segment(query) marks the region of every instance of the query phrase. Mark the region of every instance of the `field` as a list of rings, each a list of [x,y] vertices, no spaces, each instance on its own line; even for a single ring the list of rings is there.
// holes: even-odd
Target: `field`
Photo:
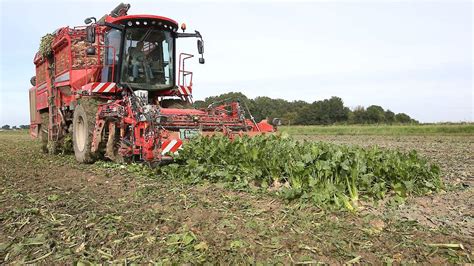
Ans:
[[[419,197],[409,197],[404,203],[388,198],[381,202],[364,204],[357,212],[319,208],[310,203],[298,200],[287,201],[272,194],[231,187],[224,183],[203,181],[195,184],[182,180],[151,176],[139,166],[122,166],[101,162],[91,165],[76,164],[72,155],[56,156],[41,154],[39,143],[32,141],[25,131],[0,131],[0,262],[7,263],[17,262],[36,263],[81,261],[100,262],[195,262],[216,261],[227,264],[260,262],[293,264],[338,263],[451,263],[474,262],[474,232],[474,136],[472,125],[439,129],[432,126],[417,128],[385,127],[380,131],[366,127],[295,127],[282,129],[297,139],[363,146],[377,145],[385,149],[416,150],[431,161],[440,165],[445,186],[443,191]]]
[[[290,126],[292,127],[285,126],[281,127],[281,131],[289,133],[291,135],[381,135],[388,136],[386,135],[394,136],[392,135],[404,136],[408,135],[412,136],[421,135],[427,136],[428,135],[474,135],[474,124],[470,123],[465,124],[432,124],[410,125],[342,125],[320,126]]]

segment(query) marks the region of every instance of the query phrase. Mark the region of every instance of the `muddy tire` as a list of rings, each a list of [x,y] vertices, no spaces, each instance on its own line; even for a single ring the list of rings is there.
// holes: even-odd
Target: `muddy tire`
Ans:
[[[113,127],[110,127],[107,123],[108,133],[107,141],[105,151],[105,157],[115,162],[120,163],[125,163],[126,161],[124,157],[119,153],[120,141],[120,136],[119,138],[120,131],[117,127],[116,129],[115,123],[113,124],[109,124]]]
[[[94,101],[90,99],[86,99],[76,106],[73,116],[73,134],[72,132],[74,154],[77,161],[83,163],[93,163],[97,159],[97,155],[91,151],[93,137],[95,125],[95,115],[97,111],[97,105]]]
[[[48,153],[48,130],[49,118],[49,114],[48,112],[44,112],[42,113],[41,114],[41,123],[39,127],[39,139],[41,143],[41,151],[44,153]]]

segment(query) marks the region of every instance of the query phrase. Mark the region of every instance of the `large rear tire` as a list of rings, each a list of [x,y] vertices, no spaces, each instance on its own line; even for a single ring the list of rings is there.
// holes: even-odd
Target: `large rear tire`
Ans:
[[[73,116],[73,145],[75,157],[78,162],[85,163],[93,163],[97,158],[97,154],[91,151],[93,137],[95,125],[95,115],[97,111],[97,104],[91,99],[84,99],[75,108]]]

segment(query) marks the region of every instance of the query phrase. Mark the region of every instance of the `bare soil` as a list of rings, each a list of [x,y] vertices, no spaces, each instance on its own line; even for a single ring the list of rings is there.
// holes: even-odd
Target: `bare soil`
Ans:
[[[192,185],[180,180],[171,180],[161,177],[148,177],[119,168],[105,168],[98,164],[91,165],[77,164],[71,155],[56,156],[41,154],[39,143],[32,141],[26,132],[1,132],[0,138],[0,263],[61,263],[82,261],[101,262],[156,262],[201,263],[207,261],[222,263],[334,263],[356,262],[365,263],[403,262],[414,263],[448,263],[473,262],[473,176],[474,137],[414,137],[312,136],[310,139],[360,145],[378,145],[389,148],[415,149],[441,165],[448,185],[444,193],[409,199],[401,205],[388,202],[368,205],[358,213],[324,210],[303,202],[287,202],[269,194],[255,193],[227,188],[221,183]]]

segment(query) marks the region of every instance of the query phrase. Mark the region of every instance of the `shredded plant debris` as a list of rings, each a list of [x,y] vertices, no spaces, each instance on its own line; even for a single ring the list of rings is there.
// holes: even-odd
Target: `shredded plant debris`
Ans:
[[[54,39],[54,35],[52,34],[45,34],[41,39],[40,43],[39,52],[43,57],[47,57],[52,54],[52,43]]]

